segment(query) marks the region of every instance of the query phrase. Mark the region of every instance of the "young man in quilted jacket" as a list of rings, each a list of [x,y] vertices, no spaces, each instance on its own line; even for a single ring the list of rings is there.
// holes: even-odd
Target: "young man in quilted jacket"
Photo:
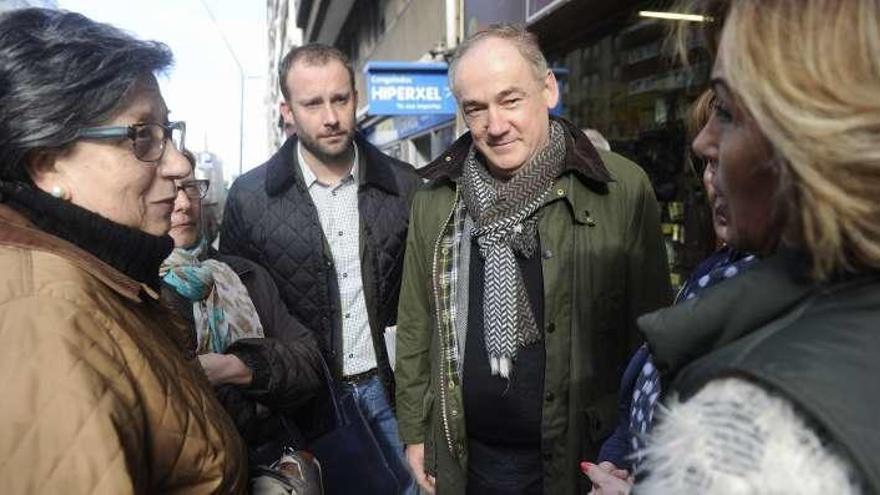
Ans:
[[[241,256],[263,265],[272,275],[290,312],[315,333],[334,376],[358,402],[401,486],[415,487],[406,465],[390,398],[393,394],[393,378],[384,339],[385,328],[395,325],[403,257],[411,200],[419,180],[413,168],[380,152],[356,133],[355,115],[357,99],[352,68],[345,54],[334,48],[316,43],[292,49],[281,62],[280,75],[284,118],[298,129],[269,161],[237,179],[229,192],[222,227],[220,249],[223,253]]]

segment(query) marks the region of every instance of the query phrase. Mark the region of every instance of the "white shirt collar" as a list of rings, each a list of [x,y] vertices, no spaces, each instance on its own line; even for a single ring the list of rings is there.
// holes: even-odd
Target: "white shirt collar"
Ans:
[[[310,188],[317,180],[316,176],[304,159],[302,151],[302,143],[298,141],[296,149],[297,157],[297,161],[299,165],[306,188]],[[349,176],[353,177],[354,182],[358,184],[359,178],[359,153],[357,144],[352,140],[352,145],[354,150],[352,167],[348,176],[343,177],[340,184]]]

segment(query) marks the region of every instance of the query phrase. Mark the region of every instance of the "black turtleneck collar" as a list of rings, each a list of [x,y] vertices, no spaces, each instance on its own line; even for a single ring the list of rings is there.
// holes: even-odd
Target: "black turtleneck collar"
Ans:
[[[156,236],[111,221],[91,211],[52,196],[29,184],[0,182],[0,195],[2,201],[27,216],[34,225],[44,231],[68,241],[98,258],[138,282],[145,284],[156,291],[160,289],[159,267],[161,263],[173,250],[173,241],[169,235]]]

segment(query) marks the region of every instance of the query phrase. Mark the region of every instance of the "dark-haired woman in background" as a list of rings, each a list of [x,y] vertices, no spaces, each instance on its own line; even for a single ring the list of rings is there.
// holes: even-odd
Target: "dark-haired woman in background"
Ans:
[[[0,414],[0,493],[138,493],[242,493],[246,489],[245,450],[235,429],[196,363],[186,361],[177,329],[169,323],[172,315],[159,303],[159,265],[170,253],[174,244],[167,234],[176,191],[175,184],[191,170],[182,153],[184,124],[171,122],[154,74],[169,67],[173,56],[161,43],[139,41],[111,26],[96,23],[78,14],[30,8],[0,15],[0,340],[0,379],[3,404]]]
[[[260,266],[244,258],[221,254],[210,247],[201,228],[201,200],[206,194],[210,185],[207,180],[196,178],[193,170],[178,183],[169,233],[176,246],[159,271],[163,279],[162,300],[187,322],[190,353],[197,358],[227,411],[235,422],[248,447],[250,465],[255,476],[277,462],[285,451],[303,445],[291,420],[296,409],[311,401],[323,384],[321,358],[315,335],[289,314],[270,275]],[[305,486],[304,475],[283,482]],[[194,170],[195,158],[188,150],[185,154]],[[301,473],[306,474],[309,463],[301,459],[290,459],[303,462]],[[257,480],[263,484],[274,482],[270,475]]]

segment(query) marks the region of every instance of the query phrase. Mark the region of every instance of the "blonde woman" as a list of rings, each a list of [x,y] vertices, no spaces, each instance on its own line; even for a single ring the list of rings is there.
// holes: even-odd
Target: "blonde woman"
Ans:
[[[733,243],[764,258],[747,272],[687,302],[643,317],[640,324],[671,397],[648,445],[647,476],[636,485],[638,493],[880,493],[880,429],[876,428],[880,362],[875,355],[880,345],[880,93],[880,3],[876,0],[740,0],[708,4],[721,30],[712,84],[720,100],[705,132],[718,164],[713,184],[725,198],[728,235]]]
[[[584,461],[581,465],[582,471],[602,486],[614,485],[628,486],[631,476],[639,476],[639,469],[644,459],[645,442],[651,430],[662,389],[660,378],[647,346],[643,345],[636,351],[625,369],[621,382],[618,423],[612,435],[603,442],[596,464]],[[716,190],[713,182],[717,167],[717,148],[709,122],[715,110],[716,98],[712,89],[707,89],[692,105],[689,133],[693,138],[693,149],[698,158],[706,162],[702,177],[711,213],[712,226],[720,247],[699,264],[690,275],[675,298],[674,305],[695,298],[710,288],[735,276],[748,269],[757,262],[757,257],[728,242],[725,197]]]

